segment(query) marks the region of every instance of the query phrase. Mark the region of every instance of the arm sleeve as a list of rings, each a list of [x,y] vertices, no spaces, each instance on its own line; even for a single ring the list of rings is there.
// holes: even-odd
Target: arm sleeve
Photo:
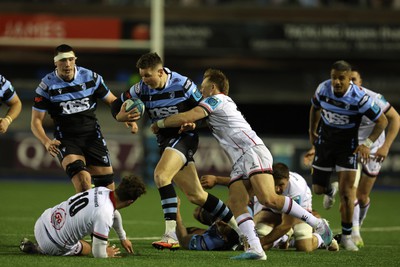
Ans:
[[[111,107],[111,112],[113,117],[116,118],[117,113],[118,114],[123,103],[121,99],[119,98],[116,99],[116,100],[112,102]]]
[[[123,228],[122,221],[122,217],[119,211],[117,210],[115,210],[114,213],[113,225],[112,226],[113,228],[116,232],[120,240],[126,240],[126,233],[124,229]]]
[[[92,249],[92,253],[95,258],[106,258],[108,257],[107,252],[107,241],[99,239],[94,236],[93,235]]]

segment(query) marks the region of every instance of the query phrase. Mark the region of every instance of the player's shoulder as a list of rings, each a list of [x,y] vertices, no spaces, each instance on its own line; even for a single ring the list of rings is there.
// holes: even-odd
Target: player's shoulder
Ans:
[[[218,106],[222,105],[222,104],[228,100],[226,96],[222,94],[218,94],[216,95],[212,95],[203,99],[201,102],[206,105],[211,107],[214,109]]]
[[[290,177],[289,181],[292,180],[300,183],[304,183],[302,182],[306,183],[306,181],[303,176],[302,177],[299,173],[290,171],[289,173],[289,177]]]
[[[10,82],[4,77],[4,76],[0,74],[0,90],[1,88],[2,87],[6,84]]]
[[[58,78],[55,71],[54,71],[45,75],[42,79],[39,85],[39,87],[43,89],[44,90],[46,90],[50,88],[55,84],[59,83],[60,82],[60,78]]]
[[[84,67],[78,66],[76,68],[77,74],[77,78],[92,79],[94,78],[96,80],[100,77],[101,79],[101,75],[91,70]]]
[[[170,85],[179,85],[185,87],[186,89],[190,88],[194,84],[192,80],[186,76],[174,71],[170,71],[168,68],[164,68],[165,72],[170,75]]]
[[[319,84],[316,91],[318,92],[316,93],[322,93],[329,92],[331,91],[331,87],[332,83],[330,79],[324,81]]]

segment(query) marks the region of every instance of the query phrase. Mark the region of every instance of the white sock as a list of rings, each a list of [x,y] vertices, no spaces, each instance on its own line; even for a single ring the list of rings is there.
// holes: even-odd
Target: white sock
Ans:
[[[256,251],[257,252],[262,252],[263,250],[259,239],[256,233],[255,225],[253,219],[249,213],[244,213],[236,218],[237,223],[241,231],[246,238],[250,248]]]
[[[285,197],[285,202],[283,207],[281,211],[292,216],[302,220],[314,228],[317,226],[320,221],[320,219],[316,217],[309,212],[303,208],[297,203],[290,198],[286,196]]]
[[[166,220],[165,223],[166,228],[165,229],[165,234],[172,232],[175,232],[176,230],[176,220]]]
[[[360,204],[359,206],[358,200],[355,200],[353,216],[352,222],[353,224],[353,229],[355,226],[359,226],[360,209]]]
[[[361,205],[360,208],[360,215],[359,219],[360,217],[359,222],[360,220],[359,224],[362,225],[363,221],[366,217],[368,210],[370,206],[370,199],[369,201],[366,205],[362,207]]]

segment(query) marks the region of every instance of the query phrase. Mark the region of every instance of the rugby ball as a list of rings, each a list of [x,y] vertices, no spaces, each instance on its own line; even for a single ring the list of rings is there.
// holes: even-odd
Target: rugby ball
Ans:
[[[128,112],[135,108],[137,108],[139,113],[140,113],[140,116],[143,116],[145,109],[144,103],[139,99],[137,98],[130,98],[132,99],[128,99],[123,103],[126,103],[125,109],[127,113]]]

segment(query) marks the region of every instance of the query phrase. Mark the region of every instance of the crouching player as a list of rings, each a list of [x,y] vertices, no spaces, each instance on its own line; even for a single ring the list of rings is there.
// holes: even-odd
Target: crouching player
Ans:
[[[282,214],[278,212],[262,206],[255,197],[254,208],[254,219],[257,231],[264,249],[266,250],[272,247],[278,247],[282,248],[282,244],[284,244],[284,248],[288,248],[290,238],[293,233],[294,239],[294,247],[299,251],[309,252],[319,248],[326,248],[320,235],[313,232],[313,228],[302,220],[286,214]],[[273,164],[273,174],[276,193],[290,197],[305,209],[312,213],[317,217],[321,217],[318,214],[312,211],[312,196],[311,191],[303,177],[295,172],[290,172],[288,167],[282,163]],[[335,251],[339,250],[336,240],[333,240],[327,250]]]
[[[118,187],[113,191],[105,187],[96,187],[75,195],[71,197],[67,200],[55,206],[44,211],[35,224],[34,231],[37,245],[25,238],[21,241],[20,248],[22,252],[29,253],[36,253],[57,256],[64,256],[87,255],[91,252],[95,258],[119,257],[120,251],[115,245],[109,247],[108,240],[109,232],[113,225],[115,210],[130,206],[139,197],[146,192],[145,185],[140,177],[134,176],[128,176],[123,178]],[[92,235],[92,245],[82,239],[88,235]],[[133,253],[133,247],[124,247],[128,253]],[[122,229],[116,229],[114,225],[114,228],[117,232]]]

